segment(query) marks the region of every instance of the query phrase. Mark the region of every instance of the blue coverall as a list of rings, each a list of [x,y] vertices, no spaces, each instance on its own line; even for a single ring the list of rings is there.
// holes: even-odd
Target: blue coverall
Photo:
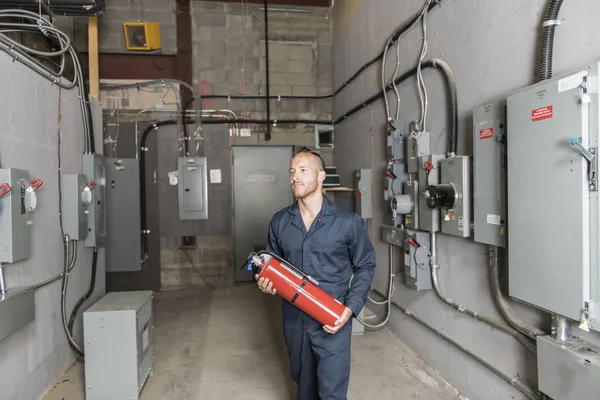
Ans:
[[[322,208],[307,232],[300,213],[297,202],[275,214],[269,225],[267,248],[319,282],[319,287],[340,301],[353,311],[353,315],[341,329],[334,334],[326,333],[320,323],[284,299],[282,307],[284,335],[289,355],[291,376],[298,385],[298,400],[346,400],[350,374],[352,319],[358,315],[366,302],[368,291],[374,275],[375,261],[375,251],[369,239],[362,219],[356,214],[339,207],[324,195]]]

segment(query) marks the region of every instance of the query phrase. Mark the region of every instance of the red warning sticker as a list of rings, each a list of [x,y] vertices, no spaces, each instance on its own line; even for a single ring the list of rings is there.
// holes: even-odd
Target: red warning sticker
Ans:
[[[492,138],[493,136],[493,128],[485,128],[487,129],[480,130],[480,139]]]
[[[532,113],[532,122],[548,119],[553,117],[553,106],[545,106],[547,107],[543,107],[533,110]]]

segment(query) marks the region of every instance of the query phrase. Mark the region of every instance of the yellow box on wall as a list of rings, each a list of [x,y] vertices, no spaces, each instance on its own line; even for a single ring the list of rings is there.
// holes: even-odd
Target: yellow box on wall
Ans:
[[[126,45],[126,50],[157,50],[162,49],[160,33],[160,25],[156,22],[148,22],[139,21],[135,22],[124,22],[124,29]]]

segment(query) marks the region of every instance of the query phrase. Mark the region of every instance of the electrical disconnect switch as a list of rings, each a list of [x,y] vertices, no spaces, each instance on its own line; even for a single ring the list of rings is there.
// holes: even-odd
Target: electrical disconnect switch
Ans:
[[[419,158],[418,171],[419,183],[419,229],[431,232],[436,232],[440,231],[440,210],[435,207],[431,207],[431,200],[429,195],[431,187],[440,184],[440,163],[446,157],[443,155],[428,155]]]
[[[64,234],[69,236],[71,240],[84,240],[87,236],[88,222],[87,218],[88,210],[87,208],[91,201],[91,192],[90,183],[83,174],[67,174],[62,176],[61,183],[62,211],[61,209]]]
[[[24,170],[10,168],[8,169],[0,169],[0,210],[0,242],[3,244],[0,247],[0,263],[14,263],[28,258],[30,254],[30,228],[31,222],[29,216],[30,211],[35,208],[30,200],[33,196],[34,190],[29,182],[29,173]],[[40,179],[31,183],[37,184],[36,189],[41,183]]]
[[[422,232],[406,230],[404,242],[404,273],[406,280],[406,285],[418,291],[423,290],[428,290],[432,288],[430,269],[430,243],[429,234]]]

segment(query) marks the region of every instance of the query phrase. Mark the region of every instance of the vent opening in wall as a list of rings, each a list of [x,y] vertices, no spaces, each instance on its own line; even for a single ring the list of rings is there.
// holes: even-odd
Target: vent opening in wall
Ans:
[[[196,247],[196,236],[183,236],[181,239],[181,246],[185,248]]]
[[[332,125],[316,125],[315,130],[315,146],[317,149],[326,148],[334,148],[334,129]]]

